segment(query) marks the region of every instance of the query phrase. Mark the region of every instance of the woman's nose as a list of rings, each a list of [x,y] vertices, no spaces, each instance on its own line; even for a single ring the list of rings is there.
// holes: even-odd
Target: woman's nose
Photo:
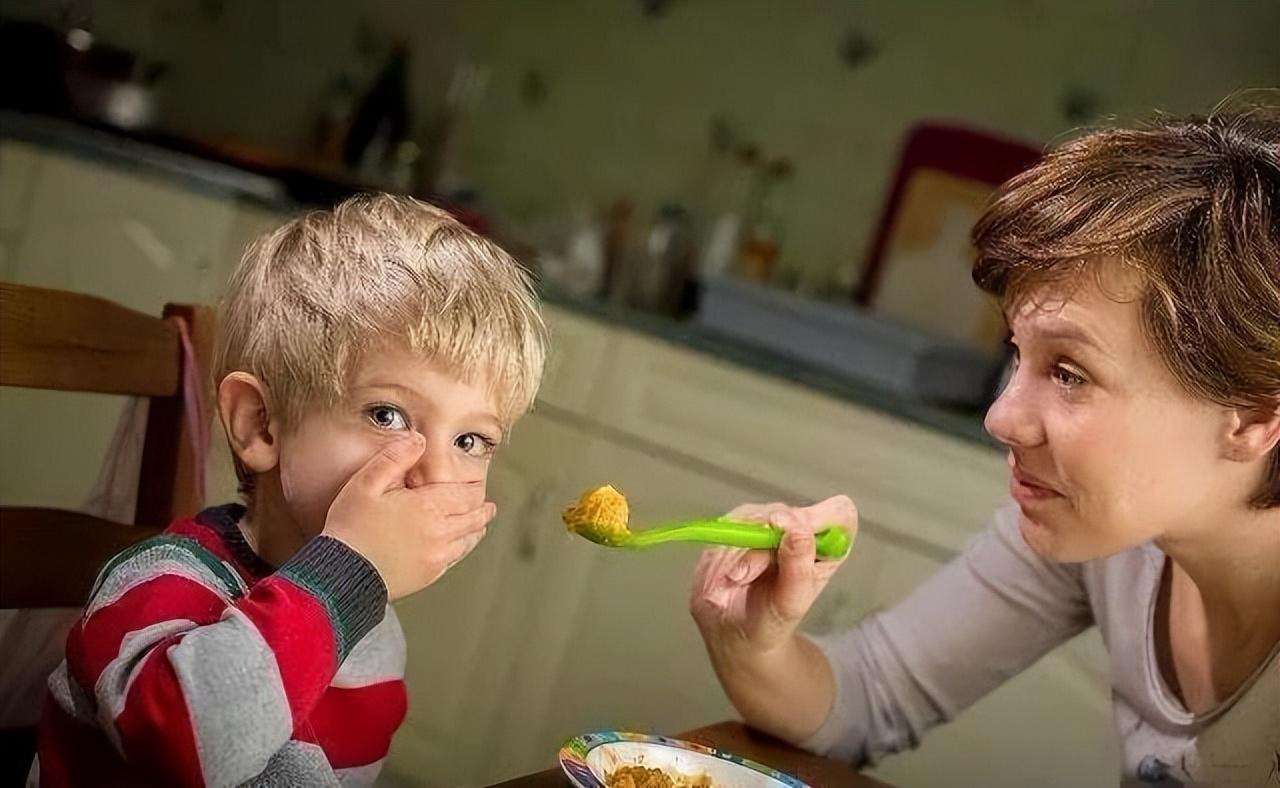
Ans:
[[[984,421],[985,430],[1004,445],[1023,448],[1035,446],[1043,442],[1043,429],[1039,412],[1031,392],[1017,371],[988,411]]]

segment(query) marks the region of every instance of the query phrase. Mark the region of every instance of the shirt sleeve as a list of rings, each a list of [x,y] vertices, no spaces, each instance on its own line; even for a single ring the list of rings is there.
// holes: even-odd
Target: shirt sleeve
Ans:
[[[91,706],[97,724],[124,758],[167,784],[235,785],[258,774],[311,712],[349,652],[383,616],[387,591],[372,565],[340,542],[323,536],[312,540],[272,575],[241,596],[229,595],[226,566],[190,540],[161,537],[138,546],[110,564],[96,587],[84,617],[72,628],[67,647],[67,671]]]
[[[918,745],[926,730],[951,718],[1091,624],[1091,612],[1078,565],[1050,563],[1026,546],[1019,530],[1017,506],[1011,505],[997,511],[993,523],[958,556],[896,606],[869,616],[851,630],[813,639],[829,661],[835,680],[836,696],[826,722],[802,746],[811,751],[861,765],[873,765],[884,756]]]

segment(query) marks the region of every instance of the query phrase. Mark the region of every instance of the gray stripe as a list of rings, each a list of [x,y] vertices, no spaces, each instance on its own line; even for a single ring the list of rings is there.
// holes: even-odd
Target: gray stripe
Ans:
[[[196,541],[190,538],[166,535],[161,535],[143,541],[130,547],[113,558],[99,574],[89,598],[95,598],[104,582],[121,566],[141,554],[162,546],[172,547],[179,551],[179,560],[204,566],[218,578],[229,594],[236,595],[245,591],[245,586],[237,573]]]
[[[241,784],[255,788],[292,788],[296,786],[340,786],[339,780],[321,748],[317,745],[290,740],[271,756],[263,772]]]
[[[63,660],[49,677],[47,685],[51,695],[63,711],[77,720],[92,725],[96,724],[93,702],[79,685],[69,677],[67,662]]]
[[[190,630],[196,626],[191,620],[179,619],[156,623],[128,634],[123,638],[117,656],[104,669],[96,681],[94,692],[97,702],[97,716],[99,724],[118,751],[123,755],[124,751],[115,722],[125,705],[129,690],[144,660],[153,646],[171,635]]]
[[[361,639],[342,664],[330,686],[340,688],[356,688],[387,681],[403,679],[406,659],[406,645],[403,631],[392,607],[387,604],[383,620]]]
[[[217,624],[200,627],[189,634],[168,653],[186,698],[204,777],[208,785],[235,785],[263,772],[278,749],[289,740],[294,726],[275,655],[250,619],[238,609],[231,606]]]
[[[380,773],[386,759],[381,759],[373,763],[362,766],[344,768],[335,770],[338,779],[343,788],[366,788],[373,785]]]
[[[161,544],[152,547],[119,564],[103,578],[85,613],[86,620],[100,610],[118,601],[131,589],[144,582],[165,575],[177,575],[196,582],[224,598],[228,598],[235,593],[236,589],[228,589],[222,579],[201,562],[191,560],[190,552],[181,547],[168,544]]]

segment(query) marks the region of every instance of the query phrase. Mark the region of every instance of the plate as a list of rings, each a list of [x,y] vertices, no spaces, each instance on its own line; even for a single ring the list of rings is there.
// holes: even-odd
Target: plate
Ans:
[[[662,769],[672,776],[682,775],[692,779],[706,775],[716,788],[810,788],[806,784],[795,778],[769,767],[711,747],[667,737],[617,731],[602,731],[578,736],[565,743],[560,750],[559,759],[562,769],[577,788],[604,788],[606,776],[621,766],[633,765]]]

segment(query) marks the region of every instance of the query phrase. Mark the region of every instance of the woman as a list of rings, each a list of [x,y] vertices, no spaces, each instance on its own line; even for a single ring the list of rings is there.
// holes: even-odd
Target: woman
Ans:
[[[690,607],[725,691],[749,724],[810,749],[862,765],[918,743],[926,729],[950,718],[1072,636],[1097,624],[1109,650],[1115,724],[1122,743],[1124,781],[1176,780],[1254,785],[1280,777],[1280,424],[1280,105],[1086,134],[1049,152],[1041,163],[1002,186],[974,230],[976,282],[1003,302],[1018,360],[1014,374],[986,417],[986,429],[1009,449],[1011,503],[964,553],[892,610],[870,616],[852,631],[810,640],[796,628],[837,566],[814,561],[813,528],[833,520],[856,528],[856,510],[844,496],[801,509],[778,504],[740,507],[733,516],[771,522],[789,531],[775,562],[769,554],[708,550],[697,570]]]

